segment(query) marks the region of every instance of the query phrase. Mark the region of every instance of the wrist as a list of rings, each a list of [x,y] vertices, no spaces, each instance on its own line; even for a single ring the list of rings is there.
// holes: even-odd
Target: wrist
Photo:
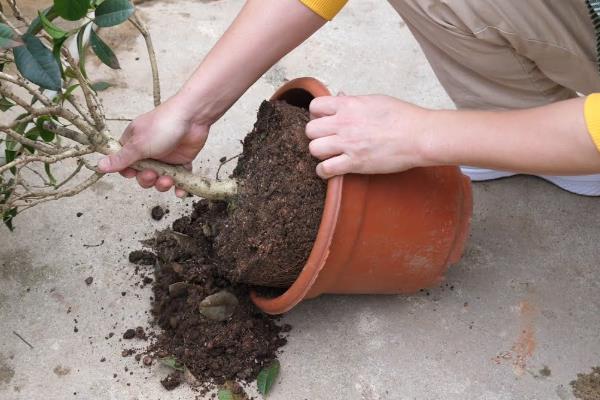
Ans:
[[[417,151],[420,161],[420,166],[436,166],[450,164],[444,155],[444,147],[442,134],[448,135],[449,127],[443,127],[450,116],[448,114],[454,111],[438,110],[432,110],[426,109],[421,119],[424,125],[419,136],[418,147]]]

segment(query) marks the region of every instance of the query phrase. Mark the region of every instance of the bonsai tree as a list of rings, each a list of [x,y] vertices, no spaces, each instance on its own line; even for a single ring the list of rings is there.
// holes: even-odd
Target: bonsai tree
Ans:
[[[120,145],[106,126],[107,118],[99,93],[109,86],[104,82],[93,82],[86,70],[86,57],[92,52],[107,68],[120,69],[119,61],[112,49],[101,37],[101,30],[130,22],[140,33],[145,40],[152,72],[154,106],[160,105],[160,84],[155,53],[148,29],[136,14],[134,6],[129,0],[54,0],[53,5],[42,11],[31,21],[20,11],[16,0],[7,0],[8,6],[5,10],[0,2],[0,109],[4,115],[0,127],[0,149],[4,146],[3,157],[0,153],[0,215],[4,223],[12,230],[13,217],[39,204],[76,195],[89,188],[103,178],[89,157],[96,153],[107,154],[120,150]],[[224,199],[236,194],[236,184],[232,181],[212,181],[194,175],[185,169],[151,160],[145,160],[132,165],[136,169],[153,169],[159,174],[172,176],[177,186],[192,194],[211,199]],[[52,170],[60,163],[66,168],[66,160],[75,160],[75,167],[61,179],[56,179]],[[8,115],[14,116],[11,122],[5,122]]]

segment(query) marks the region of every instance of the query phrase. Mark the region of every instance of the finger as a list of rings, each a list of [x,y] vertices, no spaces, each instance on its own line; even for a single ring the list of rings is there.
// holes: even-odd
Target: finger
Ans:
[[[99,161],[98,166],[100,172],[107,173],[118,172],[125,169],[135,162],[141,159],[139,151],[132,146],[126,145],[116,153],[107,156]]]
[[[185,198],[187,196],[187,192],[185,190],[177,188],[175,188],[175,193],[176,197],[181,198]]]
[[[343,154],[336,157],[328,159],[324,161],[317,165],[316,171],[319,176],[324,179],[328,179],[334,176],[343,175],[351,171],[351,160],[349,156],[345,154]]]
[[[335,136],[328,136],[321,138],[313,140],[309,143],[309,150],[312,155],[318,159],[323,160],[331,157],[340,155],[343,151],[340,142],[339,137]]]
[[[136,170],[132,168],[127,168],[119,172],[124,177],[130,179],[130,178],[134,178],[137,174],[137,170]]]
[[[130,122],[122,134],[119,140],[119,142],[123,145],[129,141],[134,131],[133,122]]]
[[[161,176],[156,180],[155,184],[155,188],[160,192],[164,192],[169,191],[174,184],[173,178],[172,178],[168,176]]]
[[[318,97],[312,100],[310,104],[309,109],[312,118],[317,118],[327,116],[335,115],[339,106],[339,99],[333,96],[321,96],[323,97]]]
[[[306,126],[306,135],[311,139],[315,139],[335,134],[337,130],[337,124],[335,118],[330,116],[326,116],[328,117],[323,117],[314,119],[308,122]]]
[[[143,170],[137,174],[136,178],[140,186],[147,189],[155,185],[157,178],[158,180],[158,175],[155,171],[151,170]]]

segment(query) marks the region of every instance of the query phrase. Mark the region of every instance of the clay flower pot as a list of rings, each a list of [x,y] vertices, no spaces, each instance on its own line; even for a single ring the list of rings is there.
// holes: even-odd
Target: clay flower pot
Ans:
[[[382,175],[347,175],[333,178],[328,181],[324,210],[316,240],[305,266],[295,282],[285,293],[275,298],[264,298],[253,292],[252,299],[259,308],[268,314],[280,314],[288,311],[303,300],[313,298],[325,293],[338,294],[408,294],[441,283],[450,264],[458,262],[461,257],[469,230],[472,211],[472,192],[470,182],[457,167],[418,168],[401,173]],[[291,104],[307,108],[313,98],[331,94],[322,83],[312,78],[301,78],[289,82],[279,89],[271,98],[286,101]]]

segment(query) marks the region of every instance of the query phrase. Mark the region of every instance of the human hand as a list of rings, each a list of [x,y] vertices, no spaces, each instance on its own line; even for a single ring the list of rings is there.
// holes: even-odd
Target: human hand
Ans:
[[[428,165],[423,153],[427,143],[426,135],[432,111],[424,109],[388,96],[372,95],[370,96],[328,96],[315,98],[310,105],[311,120],[306,127],[306,133],[311,141],[309,147],[311,154],[322,161],[317,165],[317,174],[324,179],[349,173],[374,174],[399,172],[419,166]]]
[[[126,178],[136,178],[140,186],[147,188],[155,187],[158,191],[163,192],[170,190],[174,185],[173,179],[168,176],[160,176],[154,171],[149,169],[140,171],[130,168],[131,163],[144,159],[155,159],[169,164],[182,165],[186,168],[191,170],[191,164],[204,145],[208,135],[210,124],[205,122],[198,122],[187,115],[185,108],[180,105],[177,98],[173,97],[151,111],[140,116],[130,123],[119,140],[123,146],[121,150],[100,160],[98,167],[100,171],[106,173],[119,172]],[[178,197],[182,197],[186,195],[185,191],[176,188],[175,192]]]

